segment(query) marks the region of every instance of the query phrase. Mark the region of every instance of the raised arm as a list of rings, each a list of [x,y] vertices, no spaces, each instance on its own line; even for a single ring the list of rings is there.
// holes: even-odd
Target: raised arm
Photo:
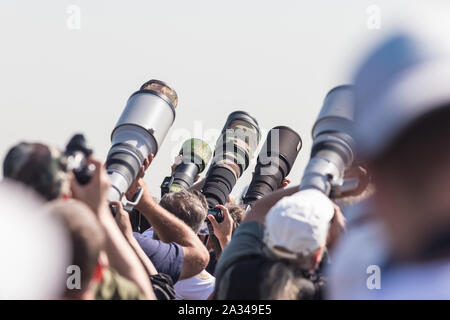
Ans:
[[[104,230],[106,238],[106,250],[110,264],[119,274],[135,283],[149,299],[156,299],[145,269],[133,250],[128,243],[115,221],[111,213],[107,203],[107,193],[110,186],[107,174],[101,162],[91,159],[89,162],[95,165],[96,169],[91,180],[87,185],[83,186],[74,181],[72,185],[74,197],[86,203],[95,212],[100,223]]]
[[[178,244],[182,247],[184,256],[180,279],[185,279],[194,276],[203,270],[207,265],[209,261],[209,254],[206,248],[191,228],[178,218],[159,205],[150,194],[144,181],[141,178],[138,183],[139,187],[144,189],[142,198],[136,208],[142,213],[152,226],[161,241],[169,243],[174,242]]]
[[[284,197],[289,196],[299,191],[299,186],[296,186],[288,188],[282,188],[267,195],[260,199],[255,202],[250,210],[246,215],[242,223],[253,221],[259,222],[264,224],[266,216],[268,212],[278,201]]]

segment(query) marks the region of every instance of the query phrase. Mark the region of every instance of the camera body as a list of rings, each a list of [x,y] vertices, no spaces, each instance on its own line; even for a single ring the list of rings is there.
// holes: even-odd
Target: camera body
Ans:
[[[87,164],[87,160],[93,152],[87,145],[84,135],[80,134],[75,134],[70,140],[66,146],[65,150],[65,154],[67,159],[67,167],[69,171],[72,171],[78,183],[82,185],[88,184],[93,174],[93,170]]]
[[[209,209],[207,214],[209,215],[213,215],[215,219],[218,223],[222,223],[224,219],[224,215],[221,209],[217,208],[212,208],[214,209]],[[208,221],[207,219],[206,221]]]
[[[166,176],[163,181],[160,187],[161,191],[161,197],[168,193],[170,193],[171,186],[173,185],[174,177],[175,176]]]

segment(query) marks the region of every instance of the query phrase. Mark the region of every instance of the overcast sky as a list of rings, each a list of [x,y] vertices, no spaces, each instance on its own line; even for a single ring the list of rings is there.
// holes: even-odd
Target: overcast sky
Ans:
[[[164,176],[168,175],[174,154],[187,137],[205,138],[212,146],[229,113],[236,110],[244,110],[256,117],[264,133],[276,125],[287,125],[297,131],[303,139],[303,147],[289,178],[298,184],[309,157],[311,142],[310,132],[325,95],[332,87],[350,81],[353,69],[364,52],[373,45],[388,31],[393,15],[418,2],[432,3],[445,1],[370,1],[360,0],[278,1],[206,0],[152,1],[48,0],[34,1],[2,0],[0,4],[0,104],[2,112],[0,119],[0,158],[3,159],[8,149],[21,140],[46,142],[63,148],[73,133],[83,132],[94,149],[97,157],[104,159],[110,146],[110,134],[129,96],[147,80],[155,78],[165,81],[177,91],[179,98],[176,120],[145,178],[155,196],[159,194],[159,188]],[[254,167],[250,167],[234,190],[235,195],[249,182]],[[379,28],[372,19],[378,8],[381,14]],[[77,9],[81,17],[77,26]]]

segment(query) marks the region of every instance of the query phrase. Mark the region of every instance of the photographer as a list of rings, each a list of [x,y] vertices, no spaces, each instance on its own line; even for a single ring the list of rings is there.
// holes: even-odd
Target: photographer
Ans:
[[[167,274],[172,278],[173,284],[179,280],[186,279],[196,275],[204,270],[209,260],[209,256],[208,251],[192,229],[181,220],[157,203],[150,194],[146,185],[141,176],[127,193],[130,197],[139,188],[143,188],[143,195],[136,207],[144,216],[152,226],[154,231],[160,240],[156,240],[149,236],[144,234],[134,233],[135,237],[144,251],[153,263],[158,272]]]
[[[245,209],[240,205],[235,205],[232,201],[228,201],[226,206],[217,205],[217,209],[218,208],[223,211],[224,219],[221,223],[218,223],[212,215],[208,215],[207,217],[211,224],[214,232],[214,234],[217,238],[222,249],[223,250],[229,243],[234,232],[239,226],[245,215]],[[215,270],[217,262],[220,257],[221,256],[217,257],[215,251],[211,248],[210,253],[210,261],[206,269],[206,270],[212,274],[215,274]],[[211,247],[209,243],[208,241],[208,247]]]
[[[256,201],[220,258],[216,270],[217,281],[215,295],[215,299],[311,299],[321,297],[322,278],[314,272],[320,264],[325,247],[328,234],[328,224],[332,221],[331,229],[335,229],[337,224],[343,220],[336,218],[342,214],[336,209],[328,198],[317,190],[307,190],[298,192],[298,187],[278,190]]]
[[[205,220],[207,213],[207,206],[205,197],[197,191],[190,191],[183,190],[176,192],[168,193],[164,195],[160,202],[161,206],[182,220],[197,234],[198,234]],[[176,299],[191,300],[205,300],[213,293],[215,282],[215,278],[205,270],[202,270],[201,272],[191,278],[180,280],[175,284]],[[153,236],[157,236],[156,232]]]
[[[144,296],[148,298],[154,298],[148,277],[141,263],[119,229],[111,214],[105,197],[109,187],[109,181],[103,166],[99,161],[92,159],[87,160],[96,168],[89,183],[83,186],[79,185],[71,172],[67,171],[65,155],[55,148],[38,143],[28,143],[22,142],[10,150],[5,158],[3,166],[5,178],[17,181],[34,189],[46,200],[63,199],[67,200],[73,198],[80,200],[88,205],[95,214],[100,225],[104,231],[106,239],[104,250],[109,262],[103,261],[105,268],[101,269],[105,275],[97,290],[96,297],[106,299],[113,298],[131,298],[122,288],[130,288],[137,285],[134,292],[142,292],[132,297]],[[102,286],[112,288],[109,293],[102,297]]]
[[[355,78],[356,100],[355,133],[359,158],[366,161],[373,178],[376,191],[369,208],[380,224],[386,241],[385,253],[370,263],[379,267],[381,278],[378,283],[383,290],[371,290],[361,282],[358,290],[345,298],[370,299],[446,299],[450,298],[448,270],[450,263],[450,227],[450,204],[448,195],[450,176],[450,153],[447,144],[450,134],[450,92],[448,88],[450,55],[448,44],[448,19],[435,13],[433,20],[423,21],[413,16],[414,24],[410,20],[372,50],[357,69]],[[354,261],[359,254],[347,254],[347,258],[352,256]],[[361,236],[354,239],[353,250]],[[375,281],[375,288],[380,289]]]
[[[46,145],[41,143],[34,143],[22,142],[10,148],[5,158],[3,164],[3,177],[22,183],[35,191],[46,200],[48,201],[60,198],[72,198],[72,191],[70,187],[71,181],[73,177],[67,169],[67,162],[64,154],[55,147]]]

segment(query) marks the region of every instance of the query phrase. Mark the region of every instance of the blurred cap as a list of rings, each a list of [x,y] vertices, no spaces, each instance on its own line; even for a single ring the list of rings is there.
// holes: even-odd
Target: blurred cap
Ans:
[[[315,189],[306,189],[298,192],[288,197],[282,198],[275,206],[271,208],[266,217],[266,223],[264,241],[269,250],[273,253],[282,258],[295,260],[299,256],[306,256],[310,255],[325,245],[330,222],[334,215],[334,208],[332,203],[326,195]]]
[[[38,143],[33,143],[21,142],[10,149],[5,158],[3,165],[3,173],[4,177],[23,183],[37,192],[47,200],[52,200],[60,197],[63,193],[68,191],[69,187],[69,177],[67,173],[67,169],[66,158],[63,153],[55,148]]]
[[[428,12],[415,16],[410,17],[404,24],[397,27],[393,33],[372,50],[357,70],[354,80],[355,88],[355,138],[359,157],[366,159],[371,159],[382,153],[411,124],[426,114],[450,103],[450,92],[448,84],[450,83],[450,24],[447,17],[441,19],[439,14],[435,13],[430,17]]]
[[[66,269],[70,264],[71,258],[71,246],[64,227],[59,221],[51,218],[39,209],[43,202],[32,192],[23,186],[11,181],[5,181],[0,184],[0,282],[0,299],[57,299],[62,297],[66,289],[66,282],[67,278]]]

